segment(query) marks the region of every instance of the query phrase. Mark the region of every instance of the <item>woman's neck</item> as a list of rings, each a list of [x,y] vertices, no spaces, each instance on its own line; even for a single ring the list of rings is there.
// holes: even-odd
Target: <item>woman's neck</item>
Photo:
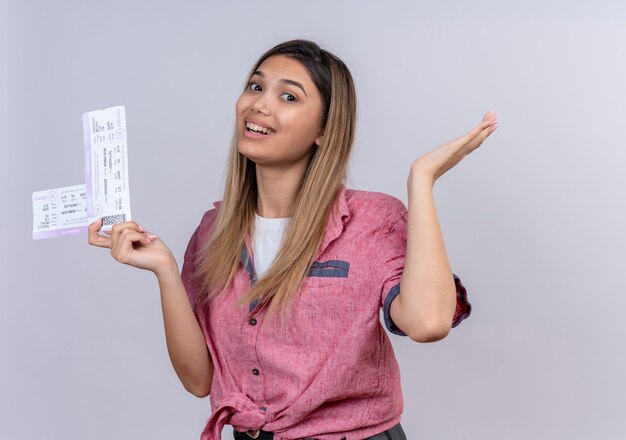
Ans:
[[[257,200],[257,212],[261,217],[268,218],[284,218],[292,216],[292,206],[295,196],[296,190],[304,174],[305,168],[295,163],[293,166],[288,169],[265,168],[257,166],[256,171],[258,193]]]

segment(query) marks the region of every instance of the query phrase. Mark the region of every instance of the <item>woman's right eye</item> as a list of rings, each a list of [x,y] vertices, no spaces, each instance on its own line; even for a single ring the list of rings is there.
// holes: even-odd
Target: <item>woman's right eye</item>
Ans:
[[[248,85],[248,89],[250,89],[250,86],[257,85],[259,84],[254,82],[249,82]]]

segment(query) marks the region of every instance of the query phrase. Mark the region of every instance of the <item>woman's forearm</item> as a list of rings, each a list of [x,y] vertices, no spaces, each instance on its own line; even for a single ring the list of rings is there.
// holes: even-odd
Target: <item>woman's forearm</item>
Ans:
[[[436,180],[456,165],[479,146],[497,127],[497,118],[494,112],[488,112],[483,117],[482,121],[468,132],[443,144],[420,156],[412,163],[407,184],[407,189],[409,194],[407,244],[403,274],[401,280],[400,293],[391,304],[391,314],[396,325],[406,333],[410,331],[413,339],[431,342],[441,339],[449,333],[456,309],[457,298],[456,285],[446,253],[435,207],[432,189]]]
[[[424,342],[431,342],[444,338],[450,331],[456,305],[456,287],[446,252],[435,206],[433,192],[434,180],[427,175],[421,175],[416,169],[409,180],[408,191],[409,199],[408,204],[407,245],[404,270],[401,280],[399,299],[397,307],[399,316],[397,324],[402,328],[409,329],[412,339]]]
[[[198,397],[205,397],[209,394],[213,376],[214,366],[206,344],[204,336],[191,307],[175,260],[173,260],[167,269],[157,273],[157,277],[161,293],[161,300],[168,353],[173,366],[179,378],[187,391]]]

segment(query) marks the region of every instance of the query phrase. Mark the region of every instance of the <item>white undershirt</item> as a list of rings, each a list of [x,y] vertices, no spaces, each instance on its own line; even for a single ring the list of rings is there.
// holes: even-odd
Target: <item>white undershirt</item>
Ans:
[[[282,218],[268,218],[262,217],[255,213],[255,231],[252,246],[252,250],[254,259],[254,263],[257,279],[263,274],[273,261],[281,244],[283,235],[289,222],[292,217]]]

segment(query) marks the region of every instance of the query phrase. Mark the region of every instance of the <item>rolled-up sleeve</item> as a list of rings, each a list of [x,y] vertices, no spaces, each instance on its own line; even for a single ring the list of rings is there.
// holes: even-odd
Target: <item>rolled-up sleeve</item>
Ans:
[[[378,253],[380,253],[380,265],[382,272],[381,303],[385,325],[390,332],[401,336],[406,336],[408,335],[401,331],[391,319],[390,310],[391,303],[400,292],[400,283],[404,267],[407,239],[407,224],[408,214],[407,209],[400,200],[396,199],[396,203],[392,212],[386,215],[386,221],[380,241],[376,243]]]
[[[466,289],[464,285],[463,285],[459,276],[453,273],[456,289],[457,299],[455,312],[452,324],[453,328],[459,325],[461,321],[462,321],[471,315],[471,305],[468,301]]]
[[[190,303],[195,314],[196,313],[195,300],[198,290],[198,280],[193,277],[195,271],[196,265],[197,245],[200,227],[198,226],[192,235],[187,246],[184,256],[184,260],[181,272],[181,278]]]
[[[181,278],[187,295],[195,315],[198,318],[196,303],[196,299],[201,287],[201,281],[198,277],[196,271],[198,262],[201,257],[199,253],[202,241],[206,236],[210,227],[211,215],[214,210],[206,212],[197,228],[196,228],[189,241],[184,256],[183,265],[181,271]]]
[[[407,336],[392,320],[390,312],[391,303],[400,292],[400,283],[404,267],[406,253],[408,222],[408,210],[398,199],[392,214],[388,215],[389,222],[383,230],[382,241],[376,245],[382,257],[382,276],[381,303],[385,325],[390,332],[401,336]],[[471,305],[468,301],[467,292],[458,275],[453,272],[457,298],[456,307],[452,327],[458,326],[460,322],[470,316],[471,310]]]

